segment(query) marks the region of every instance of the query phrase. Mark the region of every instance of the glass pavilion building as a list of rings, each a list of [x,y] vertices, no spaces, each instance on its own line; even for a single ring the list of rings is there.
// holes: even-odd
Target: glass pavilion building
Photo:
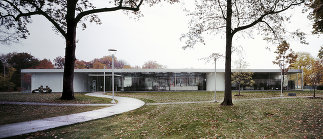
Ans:
[[[199,90],[210,91],[214,91],[216,82],[217,91],[224,91],[224,69],[217,69],[216,74],[216,81],[215,78],[214,69],[114,69],[115,81],[115,90],[118,91],[195,91]],[[105,91],[112,91],[111,81],[112,69],[75,69],[74,80],[74,92],[90,92]],[[22,85],[21,87],[23,92],[30,92],[40,86],[48,86],[55,92],[61,92],[63,87],[63,69],[22,69]],[[254,72],[253,79],[255,82],[254,86],[244,87],[244,89],[251,90],[279,90],[281,85],[280,69],[246,69],[242,72]],[[285,77],[284,87],[288,89],[302,89],[302,70],[289,70],[288,74]],[[233,84],[232,89],[236,89],[235,83]],[[237,71],[233,69],[232,72]]]

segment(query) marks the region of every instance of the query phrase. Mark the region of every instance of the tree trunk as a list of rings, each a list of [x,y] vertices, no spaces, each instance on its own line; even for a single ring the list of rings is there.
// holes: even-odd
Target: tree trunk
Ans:
[[[231,25],[232,27],[232,2],[231,0],[227,0],[227,10],[226,27],[226,43],[225,68],[225,90],[224,99],[221,105],[227,106],[228,105],[233,105],[232,101],[232,97],[231,80],[231,56],[232,40],[233,36],[232,31]]]
[[[239,84],[239,97],[240,95],[240,82]]]
[[[66,100],[70,100],[74,99],[74,90],[73,88],[74,72],[75,52],[76,44],[75,46],[75,41],[74,39],[71,43],[70,40],[66,40],[66,44],[65,61],[64,71],[63,80],[63,90],[62,94],[61,99]]]
[[[313,86],[314,90],[313,98],[317,97],[315,95],[315,86]]]
[[[74,94],[73,84],[74,76],[74,66],[76,58],[75,59],[76,39],[76,30],[77,24],[75,21],[75,11],[77,0],[68,0],[67,3],[67,16],[66,14],[67,28],[66,41],[65,60],[64,70],[63,81],[63,90],[62,94],[61,99],[66,100],[70,100],[75,99]]]

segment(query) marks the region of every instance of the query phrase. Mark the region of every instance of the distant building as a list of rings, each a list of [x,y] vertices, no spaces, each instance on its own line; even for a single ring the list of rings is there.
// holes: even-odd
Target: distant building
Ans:
[[[214,69],[115,69],[115,87],[116,91],[193,91],[197,90],[214,91],[215,87]],[[22,91],[26,92],[30,92],[42,85],[45,86],[49,86],[53,92],[62,92],[63,84],[63,69],[22,69]],[[103,91],[104,87],[104,70],[105,72],[105,91],[111,91],[111,69],[75,69],[74,78],[74,92],[90,92]],[[250,90],[280,90],[281,80],[280,74],[281,74],[279,69],[245,69],[244,72],[254,72],[253,80],[256,82],[253,86],[243,88]],[[302,73],[302,70],[289,70],[288,74],[284,76],[286,81],[284,86],[288,89],[300,89],[302,88],[298,80],[303,78],[296,73]],[[216,87],[217,91],[224,91],[225,86],[224,81],[224,69],[218,69],[216,75]],[[233,69],[232,72],[238,71]],[[232,88],[235,89],[234,83]]]

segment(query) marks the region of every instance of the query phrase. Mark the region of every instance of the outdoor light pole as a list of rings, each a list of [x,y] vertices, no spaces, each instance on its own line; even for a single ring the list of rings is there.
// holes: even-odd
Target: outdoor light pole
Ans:
[[[113,101],[112,99],[111,103],[116,103],[114,99],[114,53],[118,50],[113,49],[109,49],[108,51],[112,52],[112,91],[113,99],[112,97]]]
[[[174,72],[175,76],[175,82],[174,87],[175,91],[177,91],[176,84],[177,84],[176,79],[177,81],[176,76],[176,72]]]
[[[104,76],[104,88],[103,92],[105,93],[105,88],[106,90],[105,86],[106,88],[105,83],[105,72],[106,66],[104,66],[104,73],[103,71],[104,75],[103,78]]]
[[[216,62],[217,58],[215,56],[214,60],[215,64],[215,75],[214,80],[215,78],[215,83],[213,84],[215,84],[214,97],[214,102],[218,102],[216,100]]]

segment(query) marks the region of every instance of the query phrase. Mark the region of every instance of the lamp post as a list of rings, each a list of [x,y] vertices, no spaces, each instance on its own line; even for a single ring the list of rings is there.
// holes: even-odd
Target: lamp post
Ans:
[[[215,84],[214,97],[214,102],[218,102],[216,100],[216,63],[217,57],[214,58],[215,66],[215,72],[214,75],[215,73],[214,80],[215,78],[214,86]]]
[[[215,69],[214,74],[214,86],[215,84],[214,91],[214,102],[218,102],[216,100],[216,91],[217,93],[216,86],[216,62],[219,58],[223,57],[223,55],[218,53],[214,53],[208,58],[214,58]]]
[[[103,71],[104,75],[103,77],[104,79],[104,87],[103,91],[105,94],[105,72],[106,66],[104,66],[104,73]]]
[[[114,99],[114,53],[118,50],[112,49],[107,50],[110,51],[112,54],[112,94],[113,98],[112,96],[113,101],[112,99],[111,103],[116,103]]]

